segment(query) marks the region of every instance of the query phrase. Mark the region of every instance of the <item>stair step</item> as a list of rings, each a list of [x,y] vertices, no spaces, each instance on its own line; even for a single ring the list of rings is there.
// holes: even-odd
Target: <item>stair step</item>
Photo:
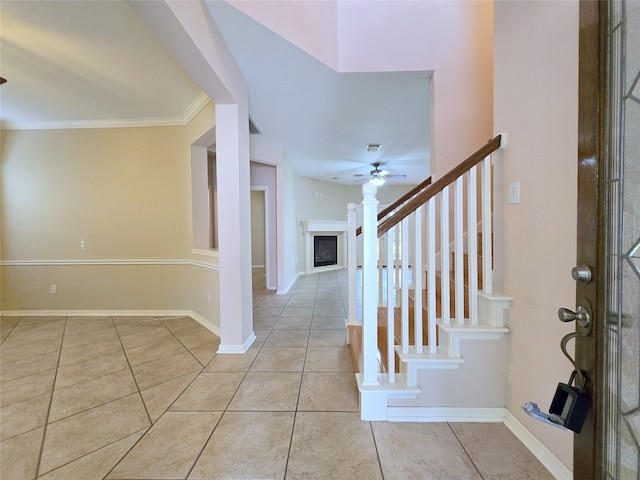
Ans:
[[[358,373],[356,376],[359,392],[387,394],[388,398],[403,399],[401,398],[411,399],[415,398],[423,392],[419,386],[408,386],[407,378],[406,375],[400,374],[395,374],[395,383],[390,383],[388,374],[378,374],[378,385],[363,385],[362,374]]]
[[[463,340],[497,340],[510,331],[507,327],[482,324],[444,324],[438,321],[438,329],[441,333],[442,345],[452,357],[460,356],[461,347],[459,343]]]
[[[407,352],[404,353],[401,346],[396,346],[396,353],[402,362],[407,363],[419,364],[420,368],[437,369],[457,369],[465,360],[461,357],[454,357],[448,354],[444,347],[438,347],[436,353],[429,353],[428,349],[424,346],[422,352],[418,352],[415,346],[409,347]]]

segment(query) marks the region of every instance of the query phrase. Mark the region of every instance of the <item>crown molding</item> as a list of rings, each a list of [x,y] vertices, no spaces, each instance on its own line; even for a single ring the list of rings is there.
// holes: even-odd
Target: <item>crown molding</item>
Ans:
[[[17,122],[10,124],[2,122],[2,128],[6,130],[40,130],[63,129],[83,129],[116,128],[151,127],[172,126],[183,126],[188,124],[210,101],[207,95],[202,91],[185,111],[182,116],[176,117],[145,118],[137,119],[112,119],[83,121],[61,122]]]

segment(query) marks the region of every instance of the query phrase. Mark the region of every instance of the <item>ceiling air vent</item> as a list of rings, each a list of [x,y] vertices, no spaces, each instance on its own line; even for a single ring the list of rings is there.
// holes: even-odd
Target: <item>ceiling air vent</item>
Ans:
[[[262,133],[258,128],[250,117],[249,118],[249,128],[250,134],[260,134]]]
[[[377,152],[380,150],[381,146],[381,144],[367,144],[365,150],[368,152]]]

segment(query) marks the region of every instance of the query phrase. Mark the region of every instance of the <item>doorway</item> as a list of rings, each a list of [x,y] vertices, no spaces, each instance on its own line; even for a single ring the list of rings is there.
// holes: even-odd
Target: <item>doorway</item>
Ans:
[[[269,220],[268,193],[268,187],[252,186],[250,203],[251,207],[251,255],[253,268],[262,268],[265,270],[265,288],[269,288],[268,276],[266,273],[270,271],[269,247],[269,230],[270,224]]]

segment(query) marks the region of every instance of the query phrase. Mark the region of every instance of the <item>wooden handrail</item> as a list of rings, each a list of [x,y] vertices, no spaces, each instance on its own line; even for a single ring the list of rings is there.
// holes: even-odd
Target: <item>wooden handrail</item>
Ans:
[[[387,216],[391,212],[413,197],[419,193],[432,183],[432,177],[430,176],[422,182],[414,187],[391,204],[378,213],[377,218],[378,223]],[[363,227],[358,227],[356,230],[356,236],[360,235]]]
[[[378,237],[382,236],[390,229],[434,196],[441,192],[443,189],[480,162],[489,155],[500,148],[501,142],[501,135],[497,135],[486,144],[423,191],[419,193],[403,206],[395,212],[393,216],[387,218],[378,225]]]

